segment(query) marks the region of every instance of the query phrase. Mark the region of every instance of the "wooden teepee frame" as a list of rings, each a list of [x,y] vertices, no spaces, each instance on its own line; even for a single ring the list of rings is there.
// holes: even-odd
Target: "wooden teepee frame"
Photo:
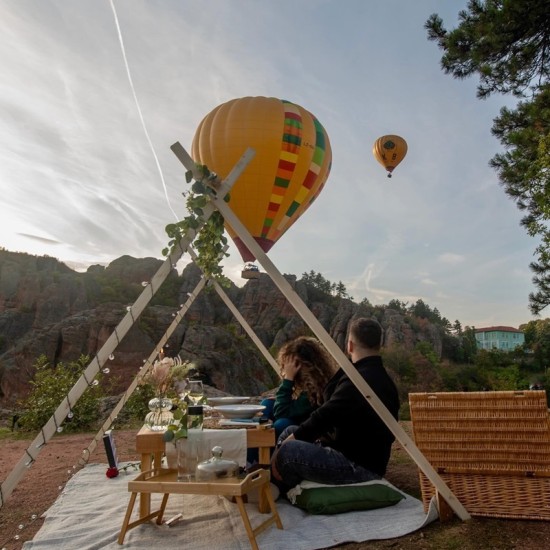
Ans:
[[[422,471],[435,487],[439,495],[462,521],[470,519],[470,515],[434,469],[349,360],[271,261],[223,199],[253,156],[253,151],[248,149],[228,176],[216,190],[204,212],[203,221],[207,221],[216,208],[223,216],[225,220],[252,253],[281,292],[333,357]],[[92,382],[94,378],[131,327],[185,251],[189,252],[194,262],[196,257],[190,246],[200,228],[195,231],[190,230],[179,242],[148,285],[106,342],[28,449],[0,488],[0,508],[9,496],[27,468],[31,466],[40,450],[52,436],[70,411],[72,406]],[[149,357],[140,373],[129,386],[88,448],[83,453],[80,463],[85,464],[98,442],[109,428],[144,374],[148,371],[152,363],[195,299],[209,281],[273,368],[278,372],[278,366],[273,358],[223,290],[215,280],[203,277],[176,315],[174,320]],[[199,177],[195,163],[178,142],[170,148],[186,168],[192,172],[195,179]]]

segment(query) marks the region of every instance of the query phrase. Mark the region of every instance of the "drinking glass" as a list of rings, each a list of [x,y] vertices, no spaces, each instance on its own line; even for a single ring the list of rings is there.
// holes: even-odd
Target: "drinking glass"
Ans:
[[[187,387],[188,391],[188,397],[194,405],[198,405],[202,401],[204,397],[204,389],[202,381],[198,380],[190,380]]]
[[[186,377],[186,379],[178,380],[176,384],[175,383],[175,388],[179,396],[181,401],[186,401],[186,399],[189,393],[189,381]]]

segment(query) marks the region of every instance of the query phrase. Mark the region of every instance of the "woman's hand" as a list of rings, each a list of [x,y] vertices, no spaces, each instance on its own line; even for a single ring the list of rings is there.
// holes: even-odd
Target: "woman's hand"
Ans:
[[[298,361],[294,359],[286,361],[283,365],[283,379],[294,381],[297,374],[301,368],[301,364],[297,362]]]

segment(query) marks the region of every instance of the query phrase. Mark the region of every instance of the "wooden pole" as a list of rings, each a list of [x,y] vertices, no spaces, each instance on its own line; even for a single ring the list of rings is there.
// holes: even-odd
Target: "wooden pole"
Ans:
[[[461,520],[470,520],[470,515],[399,424],[374,392],[305,304],[278,270],[223,199],[219,196],[212,200],[226,221],[260,263],[279,289],[318,338],[324,345],[379,416],[422,471],[434,485],[439,493]]]

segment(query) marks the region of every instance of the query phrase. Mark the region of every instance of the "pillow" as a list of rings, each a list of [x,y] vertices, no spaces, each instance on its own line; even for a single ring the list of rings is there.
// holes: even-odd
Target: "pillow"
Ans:
[[[289,498],[292,503],[311,514],[335,514],[347,512],[380,508],[394,505],[406,497],[384,481],[374,481],[370,482],[350,485],[328,485],[312,484],[313,486],[307,486],[308,482],[304,482],[289,492]]]

